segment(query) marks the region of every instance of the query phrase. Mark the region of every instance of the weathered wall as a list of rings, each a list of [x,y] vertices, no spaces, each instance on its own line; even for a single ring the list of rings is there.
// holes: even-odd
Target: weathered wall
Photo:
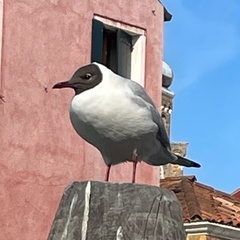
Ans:
[[[74,131],[70,123],[68,113],[69,104],[73,94],[72,90],[52,91],[51,86],[56,82],[67,79],[75,69],[84,64],[89,63],[91,54],[91,21],[94,14],[106,16],[146,29],[147,38],[146,73],[146,88],[159,108],[160,102],[161,84],[159,80],[161,75],[162,42],[163,9],[159,1],[117,0],[114,5],[111,0],[93,0],[89,1],[69,0],[43,0],[39,1],[17,0],[13,1],[4,0],[3,48],[1,84],[6,103],[0,101],[0,136],[1,140],[0,159],[0,193],[0,203],[2,207],[0,211],[1,239],[10,240],[46,239],[64,187],[71,181],[88,179],[95,180],[104,180],[105,166],[98,151],[81,139]],[[138,169],[137,182],[158,185],[159,170],[142,164]],[[120,166],[113,167],[110,179],[114,181],[131,181],[131,166],[125,163]],[[48,88],[46,93],[45,86]]]

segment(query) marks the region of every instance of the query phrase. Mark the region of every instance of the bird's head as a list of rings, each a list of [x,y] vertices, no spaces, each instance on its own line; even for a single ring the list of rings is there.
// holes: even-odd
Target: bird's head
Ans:
[[[103,75],[102,77],[102,72],[99,66],[101,65],[93,63],[88,65],[87,65],[80,68],[74,73],[70,80],[62,82],[57,83],[52,87],[53,89],[70,88],[74,89],[76,95],[77,94],[78,94],[95,87],[97,85],[102,81]]]

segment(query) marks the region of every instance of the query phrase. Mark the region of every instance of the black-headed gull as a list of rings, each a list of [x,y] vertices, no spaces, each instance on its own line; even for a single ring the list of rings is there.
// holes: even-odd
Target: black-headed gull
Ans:
[[[61,82],[54,85],[53,88],[70,88],[74,89],[75,93],[70,106],[70,117],[73,127],[80,136],[95,147],[100,151],[105,162],[108,167],[106,177],[108,182],[111,165],[113,165],[128,161],[133,162],[133,178],[132,182],[135,182],[136,165],[138,161],[143,161],[151,165],[157,166],[169,163],[176,164],[188,167],[201,167],[198,163],[176,155],[172,153],[170,143],[161,117],[152,100],[145,91],[143,87],[134,81],[122,77],[114,73],[102,64],[92,63],[78,69],[73,75],[69,81]]]

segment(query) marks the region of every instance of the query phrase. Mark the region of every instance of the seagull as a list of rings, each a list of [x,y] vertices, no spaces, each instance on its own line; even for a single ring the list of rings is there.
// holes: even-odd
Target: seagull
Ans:
[[[152,100],[141,85],[134,81],[117,75],[105,66],[95,62],[79,68],[68,81],[56,83],[53,87],[53,89],[71,88],[75,91],[75,95],[72,99],[70,106],[70,119],[74,129],[83,139],[97,148],[100,152],[107,166],[106,176],[105,180],[109,181],[110,170],[111,166],[128,161],[133,162],[133,167],[132,182],[135,183],[136,168],[138,162],[143,161],[150,165],[157,166],[168,164],[168,163],[181,165],[187,167],[201,167],[198,163],[174,154],[171,150],[170,142],[162,119]]]

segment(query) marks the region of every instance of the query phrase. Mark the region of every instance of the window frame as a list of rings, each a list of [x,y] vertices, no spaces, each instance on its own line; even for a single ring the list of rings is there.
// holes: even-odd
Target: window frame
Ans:
[[[107,29],[119,29],[125,32],[131,36],[132,38],[132,44],[133,46],[131,54],[131,71],[130,78],[135,81],[144,86],[145,82],[145,69],[146,47],[146,41],[145,30],[137,27],[131,26],[127,24],[117,21],[112,20],[110,19],[95,15],[92,20],[96,20],[100,22],[101,22],[102,26]],[[98,47],[99,48],[95,50],[100,52],[103,49],[99,47],[103,45],[103,40],[101,40],[97,43]],[[98,32],[98,36],[93,32],[92,35],[92,42],[97,42],[95,41],[94,41],[94,37],[101,37],[99,34],[102,34],[103,38],[103,32],[102,33]],[[97,60],[95,61],[102,62],[93,56],[97,54],[98,53],[93,53],[93,50],[92,52],[92,59]]]

